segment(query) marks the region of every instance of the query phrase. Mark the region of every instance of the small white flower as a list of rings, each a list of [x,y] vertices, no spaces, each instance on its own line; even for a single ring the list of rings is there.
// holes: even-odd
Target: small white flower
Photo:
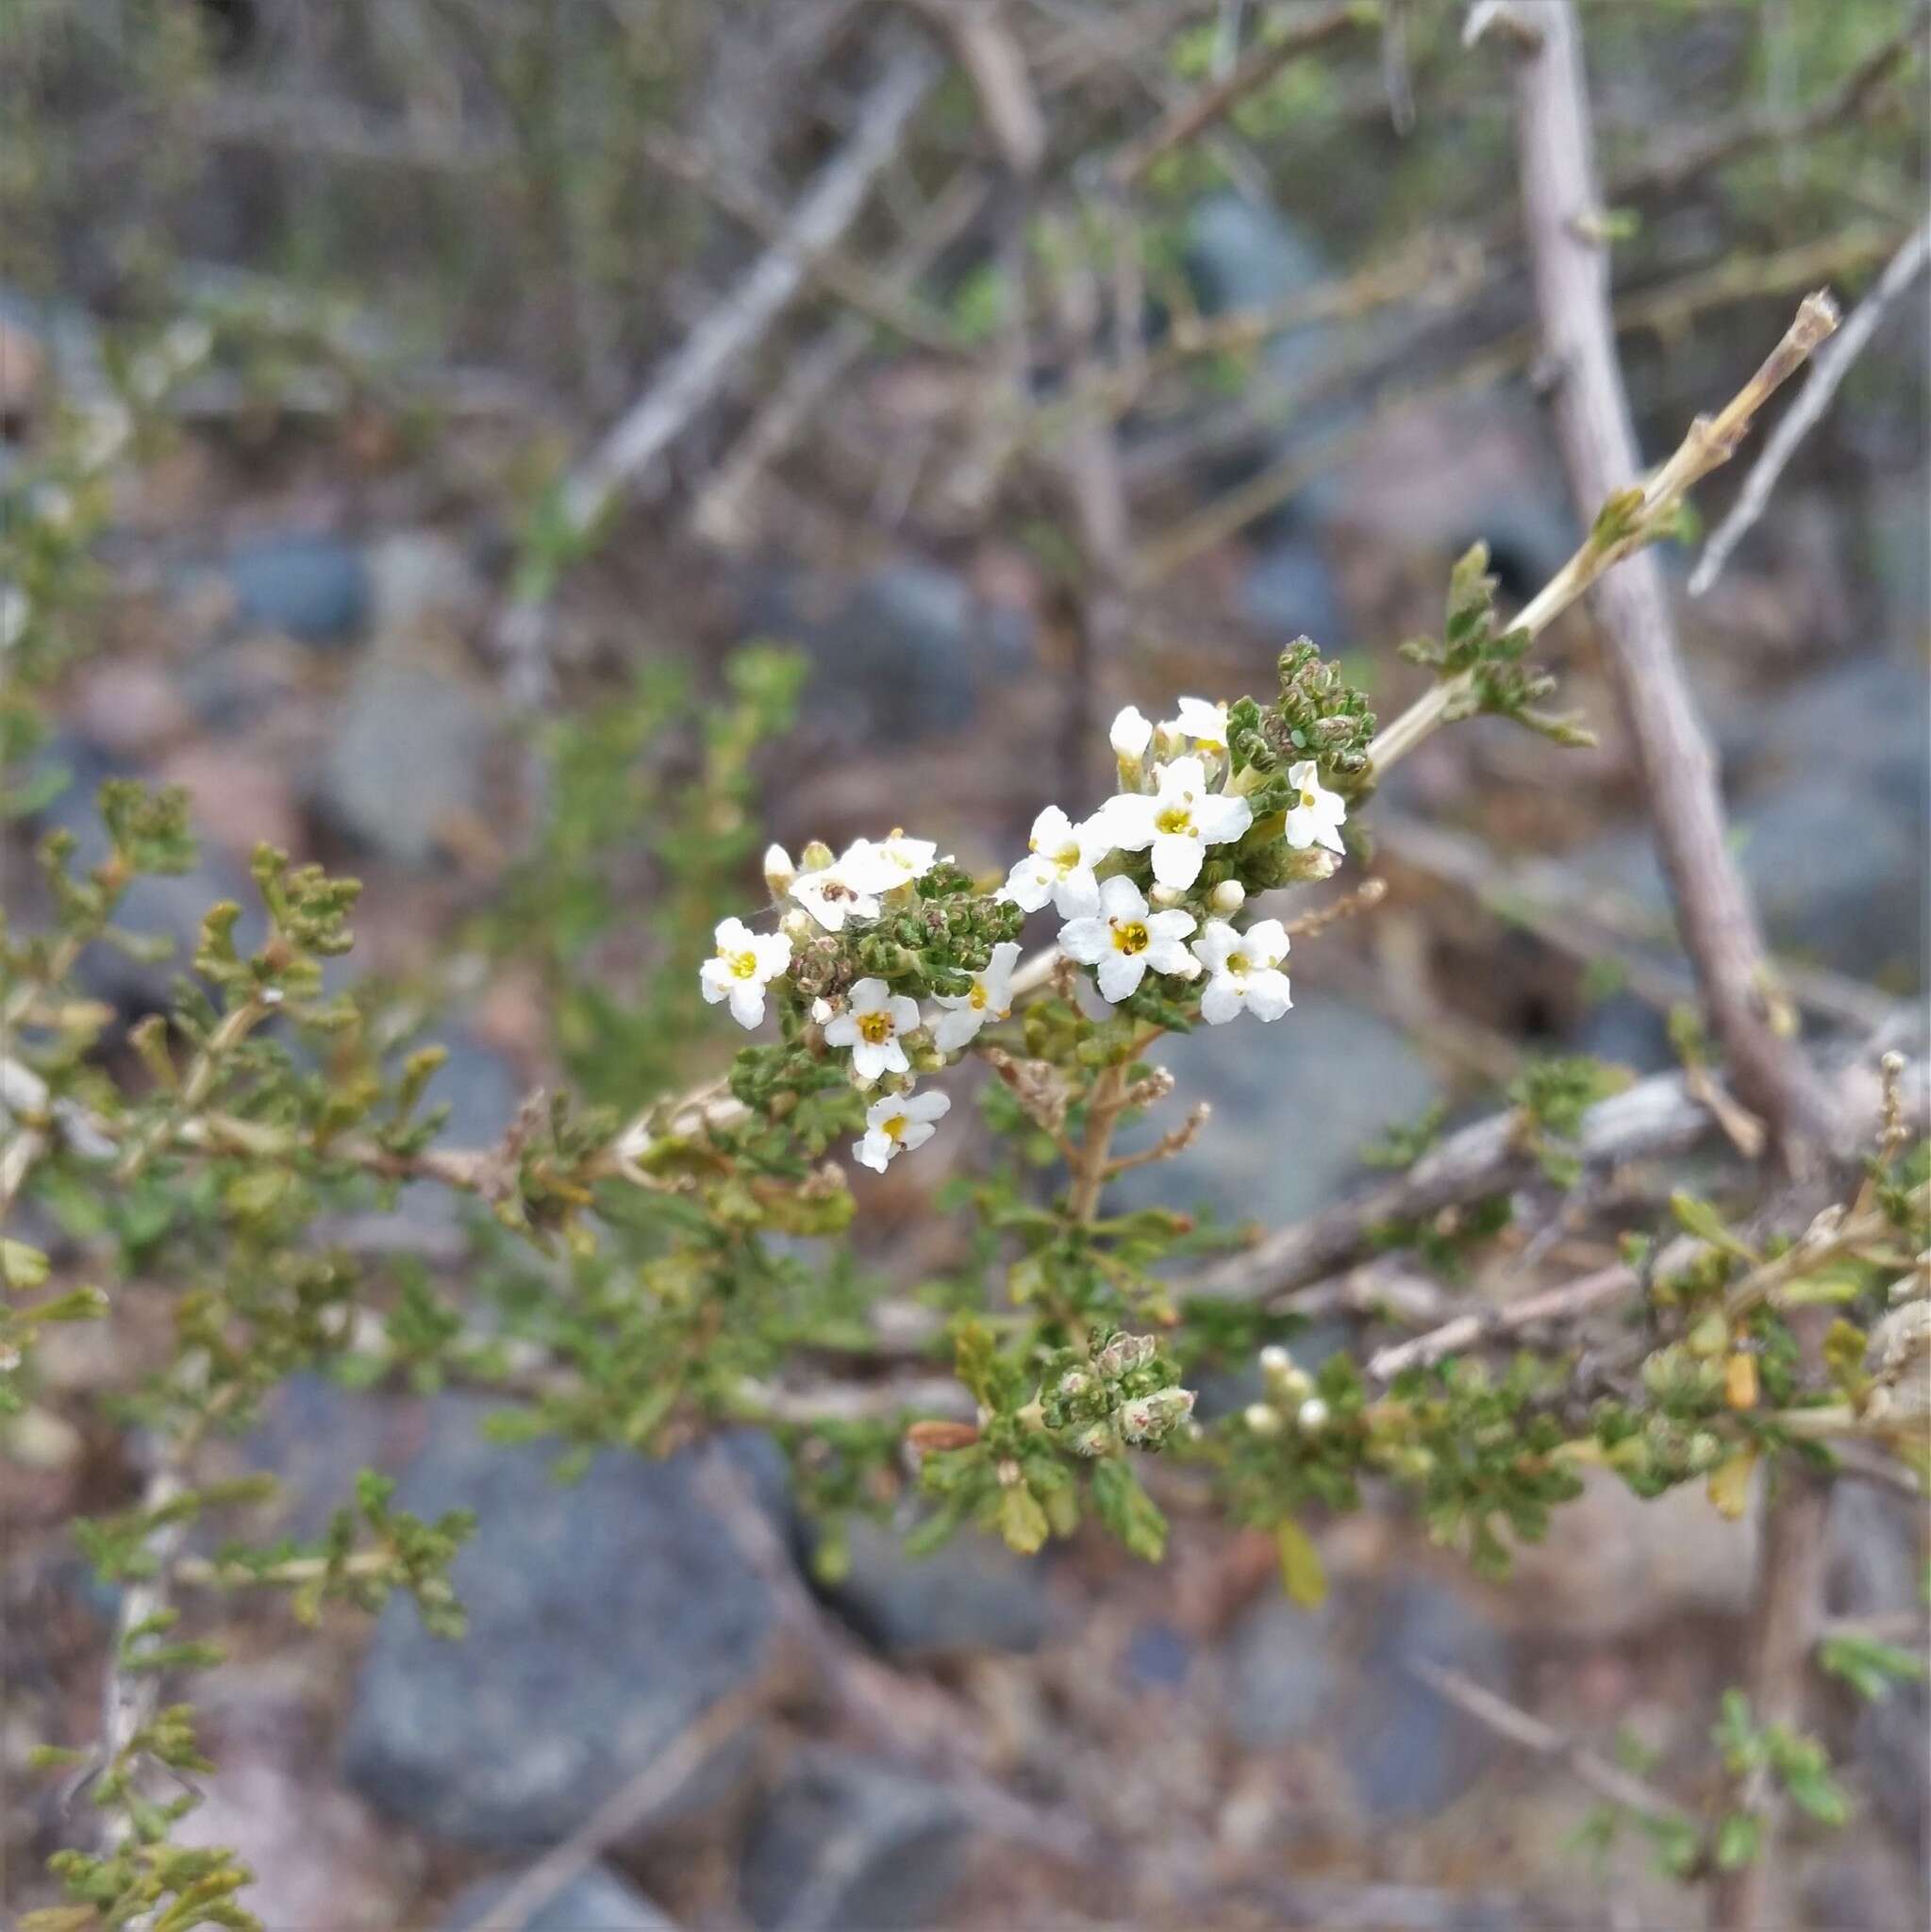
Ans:
[[[886,1073],[907,1074],[910,1067],[899,1036],[916,1030],[920,1019],[915,1002],[907,996],[892,994],[884,979],[870,977],[859,980],[852,987],[846,1010],[835,1017],[824,1029],[827,1044],[851,1048],[854,1078],[857,1085],[870,1086]]]
[[[1059,944],[1071,958],[1097,966],[1099,991],[1110,1004],[1125,1000],[1138,989],[1148,968],[1164,973],[1183,972],[1190,960],[1184,942],[1196,924],[1193,915],[1183,910],[1151,911],[1144,897],[1129,878],[1112,877],[1100,886],[1098,915],[1073,920],[1060,930]]]
[[[935,1123],[950,1109],[950,1098],[940,1091],[917,1094],[889,1095],[874,1102],[866,1109],[866,1134],[854,1147],[856,1160],[882,1174],[899,1153],[917,1148],[934,1136]]]
[[[716,955],[701,966],[700,980],[704,998],[709,1005],[728,1001],[732,1017],[747,1028],[757,1026],[764,1015],[766,985],[788,970],[791,956],[791,941],[782,934],[758,935],[735,917],[721,922],[715,929]]]
[[[1338,828],[1347,816],[1344,800],[1320,784],[1316,761],[1302,760],[1290,769],[1289,779],[1295,791],[1286,813],[1284,834],[1290,846],[1301,850],[1317,843],[1338,855],[1344,854],[1344,845]]]
[[[937,849],[935,841],[908,839],[896,827],[887,840],[875,842],[862,839],[854,841],[838,859],[835,870],[849,883],[866,893],[883,893],[907,885],[929,871],[936,860]]]
[[[1104,810],[1075,825],[1058,807],[1047,807],[1035,819],[1028,843],[1028,857],[1015,865],[998,897],[1029,911],[1040,909],[1050,897],[1063,918],[1090,917],[1099,905],[1099,888],[1092,867],[1113,848]]]
[[[1245,890],[1239,880],[1228,879],[1214,887],[1210,895],[1211,908],[1217,912],[1228,917],[1240,910],[1245,900]]]
[[[1215,704],[1199,698],[1183,697],[1178,700],[1179,717],[1163,724],[1163,730],[1175,736],[1190,738],[1203,753],[1217,757],[1226,753],[1226,724],[1228,708],[1225,703]]]
[[[937,1005],[945,1010],[933,1026],[935,1043],[945,1053],[957,1052],[970,1042],[988,1021],[1005,1019],[1010,1010],[1009,981],[1021,949],[1016,942],[1007,941],[994,946],[987,968],[974,975],[970,991],[963,995],[935,995]]]
[[[880,909],[876,895],[848,879],[838,863],[802,874],[792,884],[790,894],[827,931],[841,932],[848,919],[876,920]]]
[[[1191,886],[1199,874],[1207,847],[1240,839],[1252,824],[1252,808],[1244,797],[1210,791],[1202,760],[1191,756],[1179,758],[1160,769],[1156,795],[1119,793],[1102,809],[1114,842],[1124,851],[1151,848],[1154,875],[1159,883],[1183,890]]]
[[[830,1022],[838,1010],[829,1000],[822,996],[813,998],[809,1010],[812,1021],[822,1027]]]
[[[1129,706],[1118,713],[1110,728],[1109,741],[1115,754],[1123,784],[1138,783],[1142,763],[1153,738],[1153,725],[1136,707]]]
[[[790,892],[798,876],[798,869],[786,849],[779,843],[774,842],[767,847],[762,862],[762,871],[768,888],[774,898],[781,899]]]
[[[1210,1024],[1225,1024],[1246,1008],[1263,1021],[1275,1020],[1291,1008],[1289,978],[1277,969],[1290,949],[1289,936],[1277,919],[1257,922],[1243,934],[1223,921],[1209,921],[1192,948],[1195,958],[1211,975],[1200,1006],[1203,1018]]]
[[[1257,1436],[1272,1437],[1279,1434],[1283,1424],[1283,1420],[1278,1410],[1265,1402],[1257,1402],[1248,1405],[1242,1417],[1249,1431]]]
[[[1304,1432],[1311,1434],[1319,1433],[1331,1418],[1328,1404],[1318,1396],[1311,1396],[1303,1402],[1297,1413],[1297,1424]]]

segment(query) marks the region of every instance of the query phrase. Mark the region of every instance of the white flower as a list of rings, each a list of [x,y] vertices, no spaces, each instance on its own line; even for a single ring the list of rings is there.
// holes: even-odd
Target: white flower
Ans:
[[[848,918],[874,920],[879,916],[879,904],[874,892],[861,889],[846,877],[841,866],[834,864],[802,874],[791,885],[791,894],[826,931],[841,932]]]
[[[1239,880],[1227,879],[1214,887],[1209,896],[1212,908],[1223,915],[1230,915],[1239,910],[1244,903],[1246,895],[1244,888]]]
[[[1228,706],[1224,703],[1215,704],[1199,698],[1183,697],[1178,700],[1179,717],[1163,724],[1162,729],[1172,735],[1190,738],[1202,751],[1211,756],[1221,756],[1226,753],[1226,724]]]
[[[1296,793],[1286,813],[1284,834],[1289,845],[1299,850],[1317,843],[1339,855],[1345,851],[1338,827],[1346,819],[1346,807],[1340,796],[1319,784],[1317,762],[1308,758],[1290,767],[1288,776]]]
[[[728,1001],[732,1017],[747,1028],[757,1026],[764,1015],[766,985],[788,970],[791,956],[791,942],[785,935],[757,935],[734,917],[721,922],[715,929],[716,955],[703,964],[699,974],[703,996],[709,1005]]]
[[[1159,883],[1185,890],[1197,879],[1207,847],[1240,839],[1252,824],[1252,808],[1244,797],[1209,791],[1203,761],[1190,756],[1176,759],[1160,770],[1156,795],[1119,793],[1103,808],[1113,841],[1123,851],[1151,848],[1154,875]]]
[[[1262,1021],[1275,1020],[1291,1008],[1289,977],[1276,969],[1289,951],[1289,937],[1278,920],[1266,920],[1240,933],[1224,922],[1210,920],[1192,947],[1195,958],[1211,976],[1202,998],[1201,1016],[1210,1024],[1222,1024],[1235,1019],[1244,1008]]]
[[[1190,960],[1184,942],[1197,922],[1185,910],[1150,911],[1145,899],[1130,879],[1113,876],[1099,888],[1099,915],[1073,920],[1062,928],[1058,943],[1071,958],[1097,966],[1099,991],[1110,1004],[1131,997],[1149,967],[1166,974],[1184,970]]]
[[[964,1048],[989,1020],[1004,1019],[1010,1010],[1009,983],[1021,949],[1016,942],[1007,941],[994,946],[987,968],[974,975],[970,991],[962,995],[936,995],[936,1004],[946,1009],[932,1028],[936,1044],[947,1054]]]
[[[1116,757],[1122,782],[1130,784],[1138,782],[1143,759],[1152,741],[1153,725],[1136,707],[1129,706],[1118,713],[1110,728],[1109,741]]]
[[[918,1147],[933,1137],[936,1122],[949,1110],[951,1101],[944,1093],[890,1095],[874,1102],[866,1111],[866,1133],[853,1149],[856,1160],[882,1174],[898,1154]]]
[[[774,898],[781,899],[788,894],[798,876],[798,869],[786,849],[779,843],[774,842],[767,847],[762,862],[763,876]]]
[[[833,1018],[824,1030],[828,1045],[852,1048],[854,1078],[859,1086],[870,1086],[886,1073],[908,1074],[909,1064],[899,1036],[916,1029],[920,1019],[915,1002],[907,996],[892,994],[884,979],[870,977],[857,981],[851,989],[846,1010]]]
[[[1013,867],[998,897],[1029,911],[1040,909],[1050,896],[1063,918],[1090,917],[1099,906],[1099,887],[1093,872],[1094,863],[1113,849],[1105,810],[1075,825],[1058,807],[1047,807],[1035,819],[1028,843],[1028,857]]]
[[[886,841],[875,842],[862,839],[854,841],[839,858],[834,869],[850,884],[866,893],[880,893],[903,887],[926,874],[936,861],[936,842],[909,839],[896,828]]]

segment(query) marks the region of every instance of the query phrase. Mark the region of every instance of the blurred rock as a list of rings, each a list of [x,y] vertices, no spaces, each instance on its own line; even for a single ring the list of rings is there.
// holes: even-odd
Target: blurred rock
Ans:
[[[278,1489],[264,1535],[290,1536],[305,1542],[321,1537],[337,1508],[353,1505],[357,1476],[367,1467],[392,1474],[401,1464],[405,1424],[399,1403],[369,1391],[350,1390],[309,1372],[297,1372],[276,1386],[264,1403],[260,1418],[242,1441],[242,1453],[253,1467],[276,1476]]]
[[[310,801],[320,815],[347,837],[396,862],[421,867],[451,846],[461,848],[484,818],[488,759],[495,738],[495,708],[476,683],[452,670],[375,655],[358,665],[341,706]]]
[[[518,1921],[513,1932],[676,1932],[675,1924],[608,1867],[596,1863],[574,1876],[537,1910]],[[459,1894],[443,1924],[443,1932],[474,1932],[516,1879],[498,1877],[476,1882]]]
[[[1193,1645],[1186,1634],[1169,1623],[1156,1621],[1141,1624],[1132,1633],[1124,1655],[1126,1671],[1140,1683],[1157,1689],[1177,1688],[1188,1679],[1193,1661]]]
[[[1733,1523],[1715,1515],[1700,1485],[1685,1485],[1645,1501],[1607,1472],[1585,1471],[1583,1496],[1554,1510],[1545,1541],[1517,1548],[1510,1594],[1536,1626],[1579,1641],[1623,1637],[1653,1626],[1665,1627],[1686,1615],[1741,1615],[1754,1588],[1757,1536],[1755,1511]]]
[[[1922,827],[1931,771],[1931,742],[1924,723],[1931,710],[1931,678],[1923,662],[1875,657],[1837,662],[1810,677],[1786,685],[1756,706],[1734,708],[1720,721],[1730,783],[1742,795],[1807,791],[1822,768],[1852,775]]]
[[[1411,1673],[1417,1659],[1450,1668],[1493,1689],[1506,1689],[1511,1666],[1508,1641],[1462,1594],[1423,1576],[1406,1580],[1344,1583],[1317,1610],[1307,1611],[1273,1593],[1259,1601],[1234,1629],[1227,1654],[1228,1719],[1238,1740],[1252,1750],[1298,1741],[1329,1752],[1347,1772],[1366,1814],[1376,1823],[1430,1816],[1451,1804],[1495,1753],[1492,1736]]]
[[[461,544],[434,530],[407,530],[384,537],[371,547],[367,567],[371,589],[370,632],[379,641],[404,639],[434,625],[461,630],[480,616],[485,590]]]
[[[1017,1556],[990,1539],[967,1529],[927,1557],[906,1556],[899,1533],[865,1518],[853,1518],[848,1524],[849,1572],[822,1591],[849,1624],[889,1657],[904,1659],[974,1651],[1029,1652],[1043,1642],[1051,1623],[1051,1605],[1041,1561]]]
[[[960,1876],[967,1832],[965,1821],[945,1790],[898,1767],[826,1748],[801,1752],[783,1782],[763,1803],[754,1823],[740,1872],[742,1907],[761,1932],[863,1932],[863,1927],[899,1931],[927,1923],[938,1911]]]
[[[488,1404],[448,1397],[436,1404],[429,1442],[402,1482],[399,1505],[428,1516],[458,1507],[475,1509],[480,1528],[454,1565],[454,1582],[470,1618],[465,1640],[449,1644],[426,1635],[412,1605],[398,1601],[384,1612],[358,1680],[345,1745],[346,1776],[381,1811],[443,1837],[481,1845],[536,1848],[562,1837],[623,1779],[636,1774],[721,1698],[757,1683],[772,1666],[779,1619],[766,1586],[698,1496],[692,1453],[654,1463],[619,1451],[601,1452],[580,1482],[561,1487],[550,1474],[556,1445],[493,1445],[476,1432]],[[744,1752],[729,1743],[658,1815],[671,1817],[722,1798],[745,1772]],[[733,1437],[726,1451],[752,1475],[767,1502],[781,1489],[775,1449],[763,1438]]]
[[[128,1022],[169,1006],[175,979],[189,972],[206,912],[219,900],[232,900],[242,908],[235,929],[236,946],[245,951],[260,945],[268,931],[259,895],[245,866],[204,839],[194,869],[178,875],[140,877],[126,890],[112,923],[125,932],[171,940],[172,952],[158,959],[137,958],[104,941],[86,948],[74,976],[84,994],[111,1006]],[[110,849],[97,807],[100,786],[109,777],[131,777],[155,786],[158,774],[69,733],[56,732],[42,745],[34,770],[65,772],[68,783],[32,817],[36,831],[70,830],[77,841],[71,867],[79,874],[105,860]]]
[[[1240,614],[1277,649],[1305,634],[1330,651],[1346,640],[1348,627],[1340,607],[1339,585],[1318,544],[1306,538],[1281,538],[1261,551],[1242,580],[1240,591]]]
[[[227,557],[225,573],[234,599],[236,620],[242,629],[276,632],[309,645],[329,646],[349,642],[364,630],[371,609],[371,579],[367,561],[358,547],[332,534],[291,530],[265,534],[237,546]]]
[[[899,742],[957,731],[973,719],[987,690],[1024,669],[1033,651],[1030,625],[1023,612],[978,598],[964,577],[923,561],[906,558],[887,565],[857,585],[822,584],[792,569],[768,573],[752,590],[747,619],[757,629],[804,648],[815,662],[805,698],[807,712],[850,743]]]
[[[1129,1204],[1186,1207],[1204,1201],[1222,1219],[1278,1225],[1310,1212],[1358,1174],[1358,1149],[1397,1123],[1413,1121],[1430,1105],[1438,1085],[1424,1059],[1396,1027],[1328,991],[1296,989],[1303,1008],[1269,1026],[1248,1024],[1206,1028],[1162,1041],[1154,1057],[1174,1073],[1187,1100],[1207,1100],[1214,1109],[1202,1132],[1182,1155],[1124,1175],[1118,1192]],[[1178,1118],[1177,1108],[1142,1124],[1123,1147],[1154,1138]]]

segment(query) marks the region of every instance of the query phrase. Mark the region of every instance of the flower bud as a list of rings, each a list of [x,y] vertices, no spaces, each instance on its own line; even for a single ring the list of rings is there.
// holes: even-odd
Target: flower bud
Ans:
[[[1170,1387],[1129,1401],[1118,1410],[1120,1431],[1127,1441],[1139,1444],[1157,1444],[1178,1424],[1190,1414],[1195,1400],[1194,1391]]]
[[[1123,766],[1130,762],[1136,766],[1144,756],[1153,738],[1153,726],[1137,707],[1129,706],[1116,715],[1109,733],[1111,746]]]
[[[1242,1416],[1249,1432],[1263,1438],[1270,1438],[1279,1435],[1283,1425],[1283,1418],[1276,1408],[1263,1401],[1248,1405]]]
[[[1210,895],[1210,904],[1213,910],[1224,916],[1230,916],[1240,910],[1246,898],[1245,889],[1239,880],[1227,879],[1214,887]]]
[[[804,847],[800,860],[800,871],[807,874],[824,870],[832,865],[835,858],[830,847],[823,841],[813,840]]]
[[[1163,723],[1153,730],[1153,744],[1157,757],[1162,760],[1172,759],[1180,752],[1184,744],[1184,736],[1174,723]]]
[[[811,940],[817,932],[816,924],[803,908],[793,908],[786,913],[780,921],[780,930],[796,944],[801,945]]]
[[[1277,1343],[1264,1346],[1258,1354],[1258,1365],[1263,1375],[1272,1385],[1286,1376],[1295,1366],[1290,1350]]]
[[[1309,1396],[1300,1407],[1296,1418],[1298,1428],[1308,1434],[1318,1434],[1326,1424],[1330,1417],[1329,1406],[1320,1396]]]
[[[797,875],[797,869],[785,848],[774,841],[768,846],[763,858],[763,874],[768,888],[775,899],[787,895]]]
[[[1198,978],[1204,970],[1199,960],[1190,954],[1179,967],[1174,970],[1171,976],[1184,981],[1190,982]]]

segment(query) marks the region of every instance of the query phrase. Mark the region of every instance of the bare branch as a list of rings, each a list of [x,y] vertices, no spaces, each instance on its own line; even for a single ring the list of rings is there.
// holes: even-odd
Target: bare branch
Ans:
[[[1768,439],[1727,517],[1707,542],[1687,587],[1693,597],[1703,595],[1715,582],[1735,547],[1759,519],[1777,482],[1800,442],[1822,417],[1854,362],[1869,343],[1888,308],[1921,273],[1931,257],[1931,221],[1915,229],[1892,258],[1873,290],[1846,321],[1838,336],[1820,351],[1805,388]]]
[[[1714,759],[1683,674],[1668,597],[1655,555],[1639,553],[1595,586],[1593,602],[1606,641],[1606,665],[1637,747],[1665,873],[1711,1024],[1742,1098],[1766,1120],[1787,1156],[1827,1130],[1827,1115],[1814,1075],[1793,1042],[1780,1033],[1762,936],[1728,842]],[[1554,0],[1539,11],[1543,43],[1518,65],[1520,169],[1539,318],[1556,378],[1555,411],[1564,461],[1578,511],[1590,518],[1630,486],[1641,468],[1614,341],[1606,252],[1581,233],[1581,222],[1599,207],[1579,31],[1569,0]],[[1673,457],[1644,485],[1634,521],[1638,528],[1733,453],[1756,410],[1835,325],[1835,310],[1814,296],[1756,377],[1716,419],[1695,423]],[[1614,551],[1619,545],[1592,538],[1591,549]]]

